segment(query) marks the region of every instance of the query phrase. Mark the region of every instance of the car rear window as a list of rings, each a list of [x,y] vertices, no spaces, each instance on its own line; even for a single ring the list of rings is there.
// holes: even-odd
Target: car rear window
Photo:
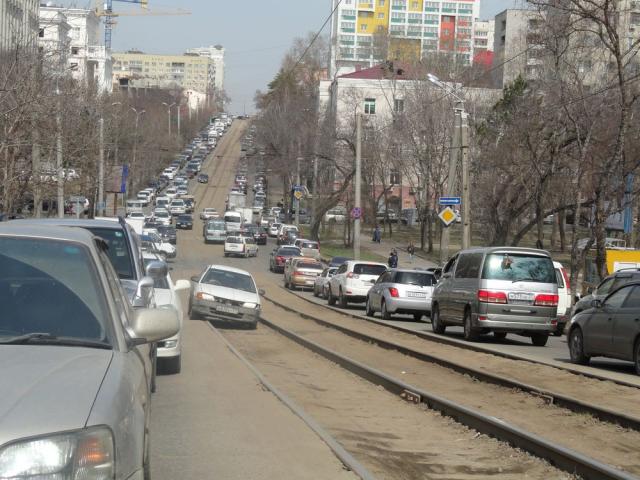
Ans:
[[[296,268],[307,269],[313,269],[322,270],[323,266],[320,264],[316,262],[300,262],[296,264]]]
[[[282,248],[278,250],[277,255],[284,256],[297,256],[301,254],[300,250],[296,248]]]
[[[545,256],[522,253],[493,253],[486,256],[481,278],[491,280],[524,281],[544,283],[556,283],[556,273],[552,262],[550,258]]]
[[[388,269],[382,265],[358,264],[354,265],[353,273],[360,275],[374,275],[378,276],[385,272]]]
[[[436,281],[433,275],[428,273],[412,272],[397,272],[393,283],[397,283],[409,285],[426,286],[431,286],[435,285]]]
[[[319,249],[319,247],[317,243],[315,242],[303,242],[301,246],[302,248],[315,249]]]
[[[242,238],[238,237],[228,237],[226,240],[227,243],[236,244],[241,244],[243,243]]]

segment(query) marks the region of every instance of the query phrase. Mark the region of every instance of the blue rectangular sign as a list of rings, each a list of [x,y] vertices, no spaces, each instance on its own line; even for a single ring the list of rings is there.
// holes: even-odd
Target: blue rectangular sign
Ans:
[[[439,200],[439,205],[461,205],[461,197],[440,197]]]

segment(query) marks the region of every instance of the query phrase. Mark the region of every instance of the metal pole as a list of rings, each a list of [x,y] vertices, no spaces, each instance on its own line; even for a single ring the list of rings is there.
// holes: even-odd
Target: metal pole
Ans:
[[[445,192],[445,196],[452,196],[454,192],[456,177],[456,172],[458,160],[458,156],[460,149],[460,131],[461,111],[456,104],[454,111],[454,125],[451,142],[449,164],[449,170]],[[444,266],[449,256],[449,246],[450,232],[449,227],[442,226],[442,229],[440,247],[440,264]]]
[[[318,161],[319,159],[316,153],[313,160],[313,183],[312,187],[313,189],[311,201],[312,213],[312,219],[311,224],[313,225],[317,218],[317,197],[318,183],[317,179],[318,175]]]
[[[180,104],[178,104],[177,107],[177,128],[178,136],[180,136],[181,126],[181,113]]]
[[[60,98],[60,91],[57,84],[56,86],[56,93],[58,97],[56,116],[56,153],[57,187],[57,210],[58,218],[64,218],[64,180],[63,163],[62,140],[62,117],[61,112],[62,104]]]
[[[356,117],[356,151],[355,186],[355,196],[354,207],[357,209],[361,209],[361,156],[362,144],[361,146],[362,138],[362,114],[358,113]],[[354,221],[354,240],[353,244],[354,248],[354,259],[359,260],[360,258],[360,237],[361,219],[357,217]]]
[[[104,121],[103,117],[100,117],[99,122],[99,153],[98,176],[98,203],[97,216],[104,216],[104,204],[103,206],[105,200],[104,195]]]
[[[295,196],[295,192],[294,191],[295,205],[295,225],[299,227],[300,207],[300,200]],[[300,184],[300,164],[301,158],[299,155],[297,158],[297,163],[296,184],[296,188],[298,188]]]
[[[138,137],[138,130],[139,116],[136,111],[135,125],[134,136],[134,142],[133,153],[132,157],[131,168],[129,172],[129,181],[130,187],[133,187],[133,175],[134,169],[136,165],[137,147]]]
[[[171,108],[169,105],[168,110],[168,133],[170,137],[171,135]]]
[[[466,249],[471,247],[471,214],[469,182],[469,136],[468,115],[462,103],[462,109],[460,113],[460,134],[461,142],[462,186],[462,220],[463,224],[462,241],[462,248]]]

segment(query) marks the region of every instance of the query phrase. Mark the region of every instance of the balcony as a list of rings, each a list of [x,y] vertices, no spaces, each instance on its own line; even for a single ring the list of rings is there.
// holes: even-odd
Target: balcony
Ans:
[[[105,46],[88,46],[87,51],[87,59],[90,61],[105,61],[107,58],[107,50]]]

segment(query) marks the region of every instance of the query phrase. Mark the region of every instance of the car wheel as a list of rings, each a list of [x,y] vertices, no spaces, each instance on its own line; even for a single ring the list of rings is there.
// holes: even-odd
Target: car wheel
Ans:
[[[224,255],[224,257],[229,257],[229,254],[225,252]]]
[[[585,365],[589,363],[590,357],[586,355],[584,349],[584,345],[583,334],[581,328],[575,327],[570,331],[568,342],[569,346],[569,350],[571,361],[575,363]]]
[[[504,340],[506,338],[507,334],[507,332],[500,332],[495,331],[494,330],[493,335],[496,339]]]
[[[329,287],[328,291],[327,300],[328,305],[333,306],[336,304],[336,299],[333,295],[331,288]]]
[[[479,334],[477,330],[473,328],[471,314],[470,310],[467,308],[465,311],[463,322],[464,328],[464,339],[471,342],[478,340]]]
[[[422,320],[423,314],[421,313],[414,313],[413,315],[414,321],[418,322]]]
[[[441,334],[445,333],[446,327],[440,317],[438,305],[434,305],[431,314],[431,318],[432,330],[434,333]]]
[[[343,289],[340,289],[339,294],[339,306],[342,308],[347,308],[348,304],[348,303],[347,299],[342,290]]]
[[[382,319],[386,320],[390,320],[392,318],[390,313],[389,313],[387,309],[386,303],[383,299],[381,302],[381,315]]]
[[[318,289],[317,289],[316,285],[314,285],[313,290],[313,296],[315,297],[319,297]]]
[[[532,334],[531,337],[532,345],[542,347],[546,345],[547,341],[548,341],[549,335],[545,334]]]
[[[373,317],[374,317],[375,313],[371,305],[371,304],[369,296],[366,297],[365,312],[366,316]]]
[[[327,287],[325,286],[322,288],[321,297],[325,299],[328,298]]]
[[[162,371],[166,374],[172,375],[175,374],[179,374],[181,371],[181,355],[164,359],[163,358],[162,367]]]

